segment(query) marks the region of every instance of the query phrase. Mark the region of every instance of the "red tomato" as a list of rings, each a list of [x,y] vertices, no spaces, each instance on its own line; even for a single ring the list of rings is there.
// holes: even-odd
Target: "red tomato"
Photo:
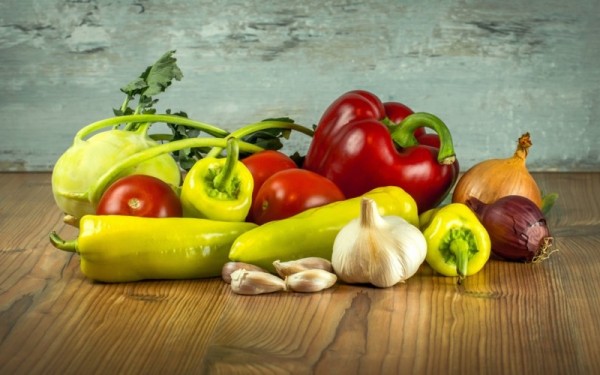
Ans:
[[[129,175],[118,180],[109,186],[109,188],[104,192],[96,209],[97,215],[122,215],[148,217],[182,217],[182,207],[178,196],[169,184],[155,177],[144,175]]]
[[[321,206],[333,202],[345,199],[345,197],[339,188],[330,180],[312,171],[297,168],[280,171],[274,174],[265,181],[259,191],[256,198],[253,202],[252,211],[254,222],[258,224],[263,224],[270,221],[283,219],[294,215],[311,208]]]
[[[253,177],[254,185],[252,197],[252,201],[254,202],[260,188],[268,178],[277,172],[288,169],[297,168],[296,163],[288,156],[280,152],[273,150],[265,150],[251,155],[241,160],[244,165],[249,169]],[[253,213],[250,209],[246,220],[253,222]]]
[[[255,199],[259,189],[266,180],[275,173],[286,169],[297,168],[296,163],[288,156],[280,152],[272,150],[265,150],[249,156],[241,160],[244,165],[249,169],[253,177],[254,182],[253,199]]]

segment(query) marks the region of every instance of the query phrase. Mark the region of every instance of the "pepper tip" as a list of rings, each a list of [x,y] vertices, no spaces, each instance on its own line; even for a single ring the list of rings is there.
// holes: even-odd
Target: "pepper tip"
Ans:
[[[453,164],[456,160],[456,156],[455,155],[451,155],[449,156],[444,158],[440,160],[440,164],[445,165],[449,165]]]

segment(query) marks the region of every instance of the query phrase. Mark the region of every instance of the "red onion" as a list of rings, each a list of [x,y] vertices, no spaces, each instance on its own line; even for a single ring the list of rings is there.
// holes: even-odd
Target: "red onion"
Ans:
[[[510,195],[501,198],[490,204],[486,204],[476,198],[469,198],[466,203],[475,213],[488,232],[492,246],[492,253],[506,260],[524,262],[538,262],[548,258],[551,252],[553,240],[543,214],[537,205],[529,199],[519,195]]]

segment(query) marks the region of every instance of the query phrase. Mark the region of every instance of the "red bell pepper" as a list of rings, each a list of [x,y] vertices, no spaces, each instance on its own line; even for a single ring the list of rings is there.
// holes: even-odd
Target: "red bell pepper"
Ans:
[[[450,132],[444,123],[434,115],[426,113],[415,113],[409,108],[400,103],[383,103],[372,93],[361,90],[346,93],[333,102],[324,113],[318,124],[303,165],[307,169],[318,173],[332,180],[342,191],[347,198],[359,196],[379,186],[400,186],[416,200],[420,213],[440,204],[447,195],[458,178],[459,166],[455,156]],[[424,128],[432,128],[437,134],[425,133]]]

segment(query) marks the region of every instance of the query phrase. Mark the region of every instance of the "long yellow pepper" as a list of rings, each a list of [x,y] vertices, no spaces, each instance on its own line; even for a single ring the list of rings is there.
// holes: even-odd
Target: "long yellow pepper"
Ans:
[[[233,244],[229,255],[231,260],[254,264],[274,272],[273,261],[278,260],[285,261],[314,256],[331,259],[334,240],[341,228],[351,220],[359,216],[362,196],[332,203],[324,206],[313,208],[286,219],[269,222],[247,232],[238,237]],[[372,199],[376,202],[381,215],[398,215],[417,227],[419,222],[417,206],[415,200],[401,188],[394,186],[389,186],[375,189],[363,195]]]
[[[127,282],[148,279],[188,279],[220,276],[223,265],[228,261],[228,254],[232,243],[241,234],[257,226],[256,224],[244,222],[226,222],[193,218],[147,218],[131,216],[87,215],[80,220],[80,232],[77,240],[65,241],[54,232],[50,236],[51,243],[59,249],[78,253],[81,257],[80,264],[82,273],[89,278],[100,282]]]

